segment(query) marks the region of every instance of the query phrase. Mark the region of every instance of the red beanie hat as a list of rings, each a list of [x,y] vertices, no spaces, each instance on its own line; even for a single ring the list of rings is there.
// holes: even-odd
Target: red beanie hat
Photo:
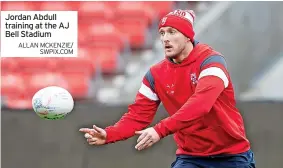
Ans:
[[[162,18],[159,24],[159,30],[161,27],[165,27],[167,26],[172,27],[176,29],[182,33],[192,41],[194,41],[194,37],[195,33],[193,27],[195,16],[195,15],[194,11],[190,10],[183,10],[177,9],[179,10],[176,10],[167,14],[166,16]]]

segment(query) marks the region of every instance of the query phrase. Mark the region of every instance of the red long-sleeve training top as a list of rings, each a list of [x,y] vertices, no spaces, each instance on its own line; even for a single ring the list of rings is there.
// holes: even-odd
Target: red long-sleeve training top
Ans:
[[[143,79],[139,91],[133,104],[129,105],[128,112],[124,114],[120,120],[114,125],[106,128],[107,136],[107,143],[111,143],[129,138],[135,135],[135,131],[145,129],[152,121],[159,105],[162,102],[169,115],[153,127],[162,138],[170,134],[174,134],[174,139],[178,147],[176,154],[185,154],[197,156],[204,156],[220,154],[235,154],[244,152],[250,149],[250,144],[246,136],[242,117],[236,106],[233,86],[229,75],[224,57],[207,45],[199,43],[194,46],[194,48],[191,53],[180,64],[176,64],[168,58],[152,66]]]

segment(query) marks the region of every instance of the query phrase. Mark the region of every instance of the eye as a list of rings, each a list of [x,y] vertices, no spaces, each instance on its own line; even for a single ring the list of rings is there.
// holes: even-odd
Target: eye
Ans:
[[[165,34],[164,31],[161,31],[159,34],[163,36]]]
[[[172,33],[172,35],[176,33],[176,31],[175,30],[171,30],[170,33],[171,35]]]

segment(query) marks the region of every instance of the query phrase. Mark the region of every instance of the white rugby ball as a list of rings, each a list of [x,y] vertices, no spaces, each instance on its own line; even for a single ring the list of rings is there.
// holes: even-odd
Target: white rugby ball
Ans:
[[[73,110],[74,106],[74,101],[72,96],[66,89],[56,86],[50,86],[45,88],[44,88],[35,93],[35,94],[32,99],[32,106],[35,112],[40,118],[50,120],[57,120],[62,119]]]

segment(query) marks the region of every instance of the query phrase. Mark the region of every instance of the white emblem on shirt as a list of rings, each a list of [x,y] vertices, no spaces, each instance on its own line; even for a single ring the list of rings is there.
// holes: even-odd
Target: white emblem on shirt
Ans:
[[[192,73],[191,76],[190,74],[191,80],[194,85],[197,84],[198,80],[197,79],[196,73]]]
[[[168,83],[167,86],[166,84],[167,89],[166,93],[172,95],[174,94],[174,84],[169,85]]]

